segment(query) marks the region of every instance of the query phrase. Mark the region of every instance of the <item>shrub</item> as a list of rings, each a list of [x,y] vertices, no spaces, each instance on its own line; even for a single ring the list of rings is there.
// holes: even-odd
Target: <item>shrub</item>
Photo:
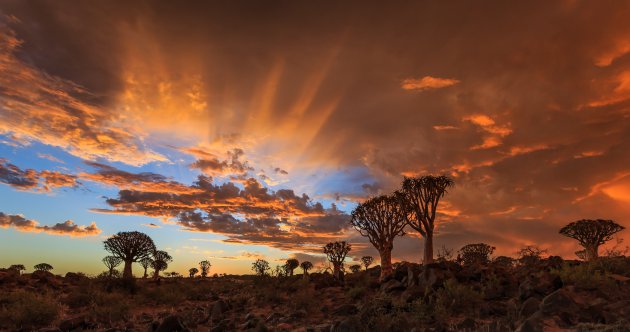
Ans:
[[[0,294],[0,328],[9,330],[28,329],[50,325],[58,316],[60,309],[59,305],[39,295],[28,292],[20,291],[13,293],[4,293]]]
[[[615,287],[614,281],[606,276],[604,271],[598,269],[597,264],[583,264],[574,266],[564,263],[561,269],[553,269],[551,273],[560,277],[564,285],[574,285],[579,288],[586,289],[605,289],[609,290]]]
[[[481,264],[485,264],[489,262],[490,255],[494,252],[495,248],[488,245],[484,243],[478,243],[474,244],[470,244],[466,245],[460,249],[458,256],[458,261],[462,262],[464,265]]]
[[[98,322],[103,323],[109,323],[121,321],[129,317],[131,306],[126,295],[115,293],[111,293],[97,292],[93,294],[93,298],[95,305],[90,309],[89,315]]]
[[[437,290],[435,297],[435,302],[436,312],[442,310],[446,313],[463,313],[476,314],[480,305],[482,302],[482,295],[469,286],[458,283],[456,279],[450,279],[444,282],[444,287]]]

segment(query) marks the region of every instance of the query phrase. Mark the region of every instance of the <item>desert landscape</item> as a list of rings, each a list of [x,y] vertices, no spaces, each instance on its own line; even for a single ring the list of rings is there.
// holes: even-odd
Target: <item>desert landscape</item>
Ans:
[[[630,125],[630,0],[396,0],[0,0],[0,332],[217,332],[224,331],[335,332],[630,332]]]

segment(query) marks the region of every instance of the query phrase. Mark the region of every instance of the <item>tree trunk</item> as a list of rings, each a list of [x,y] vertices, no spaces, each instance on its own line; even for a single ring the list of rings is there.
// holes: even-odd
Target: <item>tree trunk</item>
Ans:
[[[424,256],[424,264],[430,264],[434,262],[433,255],[433,235],[431,232],[427,232],[425,241]]]
[[[143,279],[144,277],[146,279],[148,276],[147,270],[148,270],[145,266],[144,271]]]
[[[308,272],[305,270],[303,274],[303,279],[308,280]]]
[[[586,258],[587,261],[593,261],[597,259],[598,257],[598,247],[597,245],[593,245],[585,248]]]
[[[333,275],[336,279],[340,279],[341,265],[342,264],[334,263],[333,264]]]
[[[391,249],[384,249],[379,251],[381,263],[381,270],[380,279],[378,280],[382,281],[388,277],[392,275],[393,271],[391,260]]]
[[[154,279],[159,279],[159,270],[157,269],[155,269],[154,274]]]
[[[133,261],[131,260],[125,260],[124,264],[123,277],[124,278],[133,278],[132,271],[132,265]]]

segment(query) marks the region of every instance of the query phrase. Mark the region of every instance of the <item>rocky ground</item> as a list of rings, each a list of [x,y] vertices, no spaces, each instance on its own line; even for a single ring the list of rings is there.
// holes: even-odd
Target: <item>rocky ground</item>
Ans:
[[[77,331],[88,330],[113,331],[395,331],[630,331],[630,258],[603,259],[592,264],[552,258],[517,265],[508,259],[497,260],[485,265],[464,266],[448,261],[423,266],[405,262],[396,264],[393,277],[382,283],[378,283],[379,267],[345,276],[343,285],[327,274],[312,273],[307,280],[301,275],[282,277],[227,276],[214,278],[176,278],[157,281],[139,279],[131,283],[120,279],[88,278],[80,274],[69,273],[62,277],[43,271],[20,275],[15,271],[0,269],[0,329],[11,331]]]

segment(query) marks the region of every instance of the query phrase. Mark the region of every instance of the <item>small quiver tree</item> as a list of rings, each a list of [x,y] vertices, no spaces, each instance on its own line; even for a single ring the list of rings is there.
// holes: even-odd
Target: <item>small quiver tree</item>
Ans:
[[[341,281],[343,279],[342,276],[343,263],[348,253],[351,249],[351,246],[344,241],[340,241],[336,242],[332,242],[323,247],[323,250],[331,264],[333,265],[333,273],[334,277]]]
[[[592,261],[597,259],[599,246],[612,239],[615,234],[623,230],[625,228],[612,220],[595,219],[597,220],[583,219],[571,223],[560,229],[559,233],[566,236],[577,240],[581,246],[585,248],[585,261]]]
[[[461,248],[458,255],[458,259],[463,265],[486,264],[490,261],[490,255],[494,252],[495,248],[488,245],[484,243],[478,243],[476,244],[468,244]]]
[[[308,272],[313,266],[313,264],[309,261],[303,261],[300,265],[303,271],[303,277],[304,279],[308,279]]]

